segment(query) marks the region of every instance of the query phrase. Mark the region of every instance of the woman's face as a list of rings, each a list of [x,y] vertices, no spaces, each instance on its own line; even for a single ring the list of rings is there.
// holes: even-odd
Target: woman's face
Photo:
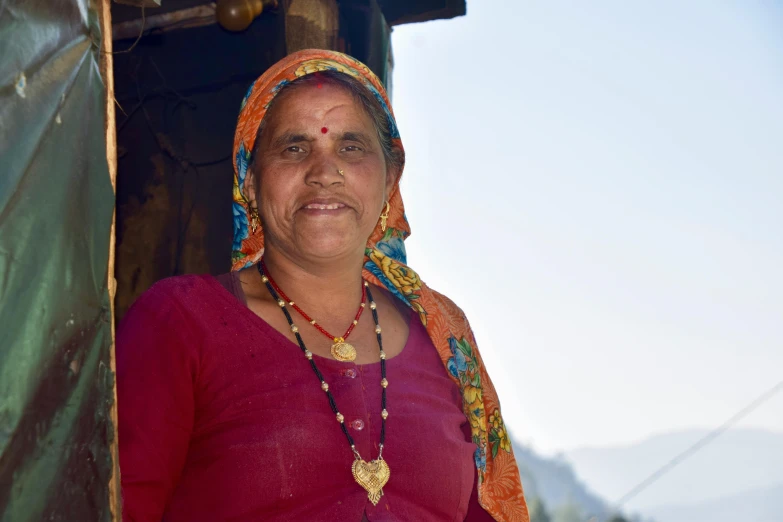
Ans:
[[[382,149],[370,117],[349,92],[337,86],[326,83],[299,87],[280,94],[266,117],[265,127],[260,138],[249,184],[249,199],[256,204],[263,224],[267,248],[280,248],[289,258],[324,259],[363,253],[367,239],[376,225],[384,204],[396,180],[397,173],[388,173]]]

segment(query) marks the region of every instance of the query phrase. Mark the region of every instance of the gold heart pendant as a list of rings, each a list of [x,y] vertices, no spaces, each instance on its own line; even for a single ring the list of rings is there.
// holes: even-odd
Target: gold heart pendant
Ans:
[[[383,494],[382,488],[388,481],[390,477],[390,469],[386,462],[381,459],[368,462],[356,458],[352,465],[352,473],[355,481],[367,491],[369,500],[376,506]]]
[[[356,349],[350,344],[343,341],[344,342],[337,342],[331,346],[331,354],[333,358],[339,361],[346,362],[355,360],[357,355]]]

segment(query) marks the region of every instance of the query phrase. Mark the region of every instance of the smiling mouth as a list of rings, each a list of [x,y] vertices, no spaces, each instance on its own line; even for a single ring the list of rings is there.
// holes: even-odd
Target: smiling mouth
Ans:
[[[315,210],[336,210],[347,207],[341,203],[323,204],[311,203],[302,208],[304,209]]]

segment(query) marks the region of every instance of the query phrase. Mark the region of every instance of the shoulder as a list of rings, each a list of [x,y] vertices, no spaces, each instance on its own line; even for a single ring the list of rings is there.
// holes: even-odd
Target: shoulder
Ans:
[[[141,295],[137,299],[124,315],[117,328],[117,339],[118,354],[123,354],[131,348],[133,353],[141,353],[138,346],[146,346],[149,352],[191,352],[201,346],[220,319],[221,307],[215,304],[226,297],[233,299],[211,275],[184,275],[164,279],[156,283]]]
[[[143,314],[148,317],[161,319],[166,318],[168,323],[175,318],[182,322],[192,322],[210,310],[209,304],[213,303],[223,289],[219,282],[213,277],[209,275],[184,275],[166,278],[155,283],[149,289],[139,296],[127,312],[123,322],[130,316]]]
[[[208,303],[215,294],[214,285],[220,286],[211,276],[195,275],[184,275],[165,279],[156,283],[141,295],[128,310],[117,327],[116,340],[116,353],[118,385],[127,392],[130,386],[147,386],[163,377],[185,383],[193,383],[199,374],[206,340],[215,324],[214,316]]]
[[[463,310],[454,301],[444,294],[435,290],[423,283],[422,285],[426,288],[428,294],[434,305],[438,308],[438,312],[449,317],[465,321],[467,324],[467,318]]]
[[[188,310],[198,306],[202,302],[206,300],[212,300],[222,287],[214,277],[205,275],[184,275],[165,278],[153,284],[150,288],[137,298],[134,306],[138,305],[148,308],[153,308],[177,306],[184,310]]]
[[[186,302],[191,299],[200,297],[206,294],[214,293],[218,285],[217,280],[212,276],[205,274],[196,275],[191,274],[185,275],[170,277],[161,280],[152,285],[138,300],[154,298],[167,298],[177,302]]]

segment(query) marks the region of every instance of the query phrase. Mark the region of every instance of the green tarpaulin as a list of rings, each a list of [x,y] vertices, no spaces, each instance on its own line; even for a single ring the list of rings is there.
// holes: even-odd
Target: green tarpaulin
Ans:
[[[113,431],[110,414],[113,395],[113,375],[110,370],[111,314],[107,282],[111,222],[114,200],[106,156],[105,119],[105,87],[100,73],[101,43],[98,5],[85,0],[0,0],[0,522],[111,520],[109,484],[112,473],[111,443]]]

